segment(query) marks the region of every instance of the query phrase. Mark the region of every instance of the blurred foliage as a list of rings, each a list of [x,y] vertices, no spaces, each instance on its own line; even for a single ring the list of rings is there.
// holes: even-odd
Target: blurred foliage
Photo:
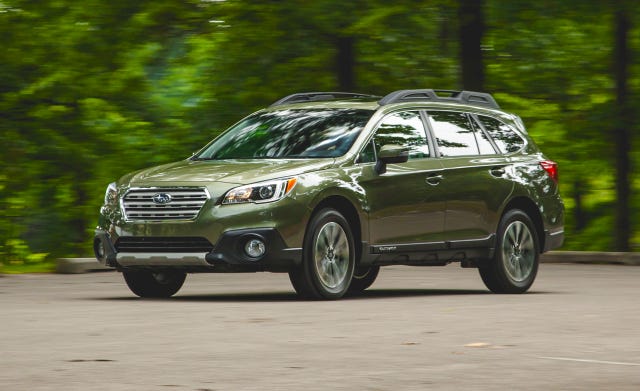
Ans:
[[[241,117],[290,93],[311,90],[335,90],[341,87],[338,75],[338,42],[349,40],[352,45],[354,91],[381,94],[404,88],[460,88],[456,10],[459,3],[451,0],[411,1],[353,0],[284,1],[196,0],[183,1],[61,0],[36,1],[0,0],[0,36],[4,37],[0,54],[0,211],[0,264],[37,263],[46,257],[90,255],[92,233],[106,185],[129,171],[184,158]],[[593,0],[574,4],[547,0],[485,1],[486,31],[483,44],[486,73],[486,91],[494,92],[503,109],[520,114],[545,153],[560,163],[561,189],[567,205],[567,248],[577,250],[610,250],[613,242],[614,151],[611,136],[614,113],[612,55],[614,3]],[[640,17],[632,18],[632,51],[640,47],[638,28]],[[634,93],[640,85],[637,62],[632,63],[630,87]],[[632,221],[638,221],[640,199],[632,194]],[[640,228],[634,223],[634,243],[640,243]],[[635,164],[640,158],[637,149],[631,150]],[[637,190],[640,184],[636,177],[632,186]]]

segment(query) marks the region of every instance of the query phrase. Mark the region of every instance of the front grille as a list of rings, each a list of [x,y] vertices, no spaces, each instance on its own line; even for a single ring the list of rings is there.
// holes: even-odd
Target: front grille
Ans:
[[[200,237],[121,237],[116,240],[115,247],[117,252],[136,253],[147,252],[172,253],[205,252],[207,253],[213,250],[213,246],[206,238]]]
[[[152,221],[175,220],[192,220],[196,218],[208,198],[207,191],[203,188],[143,188],[139,189],[131,189],[125,194],[122,200],[122,205],[126,220],[133,221]],[[162,204],[153,200],[159,196],[166,201]]]

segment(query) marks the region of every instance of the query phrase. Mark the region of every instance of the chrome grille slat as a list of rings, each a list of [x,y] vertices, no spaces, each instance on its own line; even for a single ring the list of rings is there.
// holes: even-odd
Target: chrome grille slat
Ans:
[[[181,193],[176,195],[176,197],[185,198],[193,197],[194,198],[206,198],[206,196],[201,193]],[[137,193],[130,196],[133,198],[145,198],[152,199],[150,198],[159,192],[155,191],[153,192],[145,192]]]
[[[150,202],[146,200],[139,200],[141,201],[135,200],[126,200],[125,205],[129,206],[142,205],[146,206],[150,206],[157,205],[152,201]],[[178,199],[173,199],[171,202],[172,206],[173,204],[180,205],[198,205],[202,204],[202,200],[190,201],[185,201]],[[158,205],[161,206],[163,205]]]
[[[176,220],[192,220],[196,218],[209,197],[205,188],[135,188],[129,190],[124,196],[121,201],[122,209],[127,221],[153,221]],[[171,202],[164,204],[155,203],[153,200],[154,194],[165,193],[171,196]]]
[[[156,211],[160,211],[164,210],[168,211],[177,210],[200,210],[200,205],[189,206],[171,207],[156,207],[153,205],[125,205],[126,210],[133,210]]]
[[[197,213],[199,210],[199,208],[181,209],[164,209],[160,208],[150,211],[145,208],[131,208],[128,210],[128,214],[150,214],[159,213],[166,214],[183,213],[181,214],[188,213]]]

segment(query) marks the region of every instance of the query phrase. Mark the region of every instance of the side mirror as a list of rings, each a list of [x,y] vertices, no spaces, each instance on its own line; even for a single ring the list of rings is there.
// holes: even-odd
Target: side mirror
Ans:
[[[380,152],[378,154],[378,160],[375,168],[378,174],[382,174],[386,172],[386,165],[396,163],[403,163],[408,161],[409,151],[406,147],[399,145],[392,144],[382,145]]]

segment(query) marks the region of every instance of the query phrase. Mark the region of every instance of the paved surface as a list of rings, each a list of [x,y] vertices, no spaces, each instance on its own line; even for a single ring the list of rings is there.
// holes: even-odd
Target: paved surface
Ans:
[[[0,276],[0,390],[436,390],[640,390],[640,268],[631,266],[543,264],[530,294],[515,296],[487,294],[475,270],[450,266],[442,268],[391,267],[382,270],[378,280],[365,296],[333,302],[298,302],[285,275],[276,274],[190,275],[183,290],[171,300],[140,300],[132,297],[118,273],[110,272],[76,275],[40,275]]]

